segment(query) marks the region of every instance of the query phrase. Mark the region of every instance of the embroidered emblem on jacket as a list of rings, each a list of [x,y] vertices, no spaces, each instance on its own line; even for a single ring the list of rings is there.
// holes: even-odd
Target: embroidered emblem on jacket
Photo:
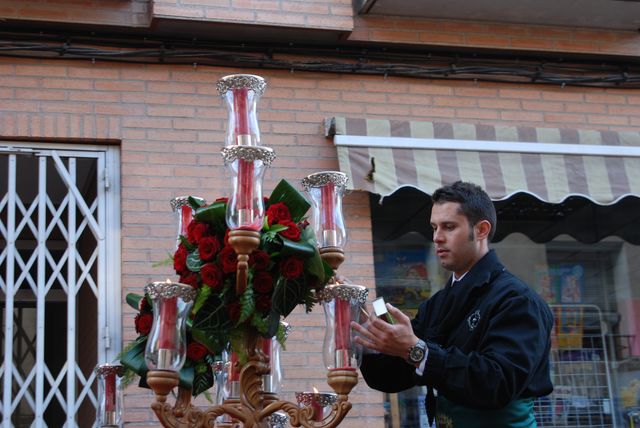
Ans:
[[[467,321],[468,321],[469,331],[473,331],[477,326],[480,320],[480,314],[479,310],[474,311],[469,317]]]
[[[447,415],[437,414],[436,417],[436,426],[439,428],[453,428],[453,422],[451,418]]]

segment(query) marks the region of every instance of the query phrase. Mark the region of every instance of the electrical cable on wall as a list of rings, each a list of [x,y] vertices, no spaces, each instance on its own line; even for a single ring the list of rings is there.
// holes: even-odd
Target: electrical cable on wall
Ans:
[[[300,71],[377,75],[435,79],[448,79],[516,83],[541,83],[568,86],[615,87],[635,88],[640,87],[640,67],[628,63],[559,59],[509,57],[485,54],[435,53],[382,48],[362,48],[350,46],[332,47],[309,45],[274,45],[173,41],[86,37],[82,38],[55,35],[0,33],[0,56],[9,57],[76,60],[107,61],[152,64],[187,64],[194,65],[243,67]]]

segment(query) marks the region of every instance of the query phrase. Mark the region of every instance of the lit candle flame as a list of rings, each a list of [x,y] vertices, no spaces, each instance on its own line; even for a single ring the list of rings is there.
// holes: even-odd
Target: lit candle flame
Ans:
[[[167,284],[171,284],[172,282],[168,277],[165,282]]]
[[[314,394],[318,394],[319,391],[318,390],[314,385],[313,390]]]

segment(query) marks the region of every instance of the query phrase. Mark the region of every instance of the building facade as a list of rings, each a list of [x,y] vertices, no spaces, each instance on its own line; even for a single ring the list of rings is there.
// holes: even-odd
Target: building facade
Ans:
[[[94,364],[113,360],[134,336],[134,313],[124,302],[127,292],[140,292],[146,283],[172,276],[170,266],[160,265],[175,242],[175,221],[168,202],[177,195],[192,194],[211,201],[229,192],[220,152],[225,140],[227,113],[214,85],[221,76],[237,73],[259,74],[268,81],[258,109],[263,144],[272,147],[278,156],[265,178],[266,194],[283,178],[296,184],[309,173],[324,170],[344,170],[352,179],[344,207],[349,238],[341,274],[410,311],[447,279],[429,252],[428,196],[439,184],[462,178],[483,184],[497,203],[499,223],[495,247],[510,268],[543,294],[556,313],[554,395],[538,403],[540,426],[627,426],[636,416],[640,378],[640,288],[638,284],[640,151],[640,35],[633,28],[616,28],[591,20],[578,27],[542,17],[533,23],[510,22],[505,16],[488,22],[469,15],[437,16],[402,8],[389,12],[386,2],[263,0],[8,0],[0,4],[0,215],[3,237],[0,259],[3,331],[0,409],[4,426],[89,426],[95,414]],[[283,359],[285,375],[283,398],[313,387],[328,391],[321,353],[324,319],[321,307],[308,314],[298,309],[289,319],[293,327]],[[424,426],[419,390],[388,397],[360,383],[350,396],[354,406],[342,426]],[[133,385],[126,390],[125,421],[131,427],[155,426],[150,391]],[[633,18],[637,5],[628,1],[626,13]]]

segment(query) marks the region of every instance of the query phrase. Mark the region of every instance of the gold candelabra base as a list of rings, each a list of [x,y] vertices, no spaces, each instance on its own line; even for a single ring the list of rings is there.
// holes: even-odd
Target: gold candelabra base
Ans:
[[[337,395],[337,400],[333,405],[331,413],[321,421],[314,420],[314,407],[300,407],[298,404],[279,399],[275,394],[262,391],[262,376],[269,373],[268,357],[253,348],[249,348],[248,362],[240,369],[240,396],[227,399],[223,404],[212,406],[202,411],[191,404],[191,392],[181,386],[174,406],[167,402],[167,396],[179,383],[179,376],[177,372],[160,370],[148,371],[147,382],[154,392],[155,400],[150,406],[164,428],[206,428],[221,427],[268,428],[268,416],[278,411],[285,412],[289,417],[290,424],[295,427],[316,428],[334,428],[341,422],[353,406],[348,400],[348,395],[359,381],[356,369],[342,369],[330,370],[327,375],[328,383]],[[217,422],[217,418],[225,414],[230,416],[234,422],[228,423]],[[246,341],[255,344],[255,338]]]

